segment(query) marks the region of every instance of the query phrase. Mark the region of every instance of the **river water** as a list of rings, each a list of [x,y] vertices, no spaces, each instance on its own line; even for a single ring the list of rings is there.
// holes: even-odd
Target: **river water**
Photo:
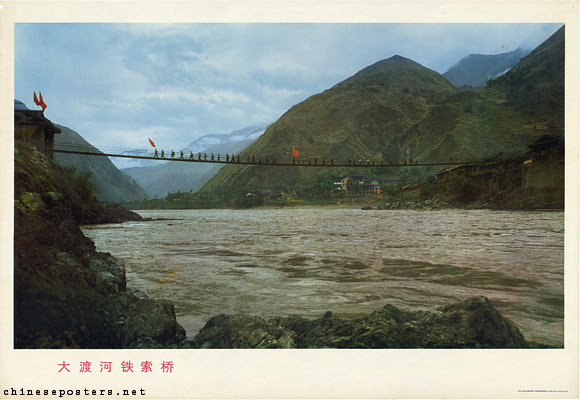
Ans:
[[[172,300],[175,304],[178,321],[186,330],[189,337],[193,337],[213,315],[244,312],[263,317],[297,315],[318,319],[329,309],[339,317],[359,317],[390,304],[406,310],[429,310],[478,295],[485,295],[499,311],[518,325],[526,339],[563,347],[564,296],[564,212],[460,211],[363,210],[330,208],[283,208],[285,209],[138,211],[140,215],[158,220],[86,227],[83,232],[96,243],[97,250],[109,252],[126,261],[128,286],[143,291],[151,297]]]

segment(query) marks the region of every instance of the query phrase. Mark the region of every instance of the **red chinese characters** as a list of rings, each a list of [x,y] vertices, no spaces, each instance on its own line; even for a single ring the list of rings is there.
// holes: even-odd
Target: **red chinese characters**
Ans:
[[[63,372],[61,371],[66,370],[68,372],[70,372],[70,370],[66,367],[71,365],[69,364],[67,364],[64,360],[62,364],[57,364],[62,367],[61,368],[58,372]]]
[[[110,373],[111,371],[112,362],[102,362],[101,360],[100,365],[100,372],[106,371]]]
[[[141,362],[141,372],[147,373],[148,372],[152,372],[152,362],[150,361],[145,361]]]
[[[125,360],[120,363],[120,371],[123,373],[135,373],[135,368],[134,362]],[[175,365],[173,361],[164,361],[161,362],[159,370],[163,373],[173,373]],[[153,370],[154,362],[147,360],[141,362],[141,373],[154,373],[154,368]],[[99,372],[102,373],[104,372],[111,373],[113,369],[113,361],[100,361],[99,364],[100,369]],[[79,363],[80,367],[79,373],[93,373],[91,369],[92,365],[91,361],[86,360]],[[69,368],[71,364],[64,361],[62,363],[58,363],[58,373],[65,372],[72,372]]]
[[[122,371],[123,372],[125,373],[130,372],[134,372],[133,367],[133,363],[130,361],[122,361],[121,365]]]
[[[87,361],[81,361],[80,363],[80,367],[81,367],[79,372],[83,373],[90,372],[91,372],[91,362]]]
[[[173,371],[174,365],[173,361],[163,361],[161,367],[162,372],[165,373],[172,373]]]

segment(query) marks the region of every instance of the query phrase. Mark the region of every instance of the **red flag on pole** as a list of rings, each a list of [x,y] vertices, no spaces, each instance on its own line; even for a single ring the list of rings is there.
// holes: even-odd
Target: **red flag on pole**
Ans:
[[[152,147],[156,147],[154,142],[149,138],[148,139],[149,141],[152,146]]]
[[[35,91],[34,92],[34,103],[38,106],[40,106],[41,105],[39,101]]]
[[[40,97],[39,102],[41,104],[38,104],[42,107],[42,111],[44,112],[47,106],[44,102],[43,99],[42,94],[43,93],[39,92],[39,99]]]
[[[299,154],[298,150],[293,146],[292,149],[293,158],[297,158]]]

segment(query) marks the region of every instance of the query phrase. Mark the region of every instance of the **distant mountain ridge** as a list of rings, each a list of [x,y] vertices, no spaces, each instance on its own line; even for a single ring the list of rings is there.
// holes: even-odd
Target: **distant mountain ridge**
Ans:
[[[469,86],[477,88],[485,87],[488,80],[496,78],[507,72],[518,63],[520,59],[527,55],[531,50],[519,48],[506,53],[491,55],[475,54],[471,54],[459,61],[442,75],[457,87]]]
[[[253,126],[234,131],[228,134],[215,134],[205,135],[188,144],[183,150],[185,152],[193,151],[194,153],[207,151],[211,147],[239,142],[243,142],[249,144],[255,140],[264,133],[268,125],[261,125],[259,126]]]
[[[198,163],[193,164],[189,163],[166,162],[161,164],[143,167],[132,167],[121,170],[137,181],[145,190],[150,197],[165,197],[168,193],[177,192],[197,191],[224,166],[221,165]],[[192,151],[197,158],[198,153],[217,154],[237,154],[246,148],[265,132],[267,125],[249,127],[234,131],[228,134],[217,134],[205,135],[193,141],[180,150],[189,155]]]
[[[73,154],[55,153],[55,158],[58,163],[64,166],[70,167],[74,167],[78,173],[91,173],[90,179],[98,190],[95,194],[98,200],[119,203],[127,203],[133,201],[147,199],[148,197],[144,189],[133,179],[121,171],[106,157],[90,156]],[[58,127],[63,131],[59,134],[55,135],[55,144],[70,144],[87,148],[92,148],[94,152],[101,152],[88,142],[78,133],[67,127],[55,124]]]
[[[499,77],[511,70],[519,61],[548,39],[554,35],[557,30],[562,28],[556,29],[553,25],[537,32],[521,44],[517,49],[505,53],[488,55],[484,54],[471,54],[461,59],[442,75],[458,88],[468,87],[479,89],[485,87],[488,81]]]

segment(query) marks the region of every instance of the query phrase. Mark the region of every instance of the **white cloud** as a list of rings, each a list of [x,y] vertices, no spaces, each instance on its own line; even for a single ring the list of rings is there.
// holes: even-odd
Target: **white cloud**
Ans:
[[[184,88],[166,87],[155,91],[150,91],[138,94],[141,100],[151,99],[167,101],[174,103],[181,103],[188,102],[209,107],[225,106],[227,105],[252,102],[252,98],[247,94],[225,89],[217,89],[210,87],[203,87],[192,90]]]
[[[166,149],[180,145],[174,141],[176,133],[174,129],[166,126],[149,126],[136,129],[105,129],[100,132],[99,142],[93,144],[101,149],[111,148],[131,150],[152,150],[147,138],[151,138],[155,142],[157,147],[167,146]]]

